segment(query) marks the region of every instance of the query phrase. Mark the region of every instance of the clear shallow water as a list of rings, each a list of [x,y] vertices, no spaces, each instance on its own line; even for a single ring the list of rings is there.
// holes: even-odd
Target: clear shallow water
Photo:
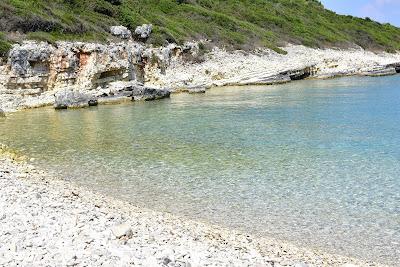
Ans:
[[[137,205],[193,218],[293,242],[302,246],[321,248],[330,252],[398,265],[400,257],[400,76],[382,78],[350,78],[321,81],[302,81],[278,86],[227,88],[212,89],[204,95],[175,95],[169,100],[57,112],[51,109],[44,109],[21,112],[0,120],[0,142],[5,143],[37,159],[37,163],[65,178],[114,196],[130,200]]]

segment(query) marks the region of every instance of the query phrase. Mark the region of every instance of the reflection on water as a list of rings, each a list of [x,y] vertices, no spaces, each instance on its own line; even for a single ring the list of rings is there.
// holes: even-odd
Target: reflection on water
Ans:
[[[0,120],[0,141],[20,150],[37,159],[38,164],[68,179],[114,196],[130,200],[137,205],[203,220],[291,241],[301,245],[322,248],[331,252],[375,260],[397,265],[400,252],[400,76],[384,78],[351,78],[322,81],[304,81],[278,86],[258,87],[222,88],[210,90],[204,95],[175,95],[169,100],[57,112],[51,109],[44,109],[18,113]]]

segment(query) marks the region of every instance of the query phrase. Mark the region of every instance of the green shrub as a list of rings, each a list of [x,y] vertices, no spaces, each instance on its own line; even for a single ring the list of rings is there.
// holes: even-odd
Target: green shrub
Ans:
[[[380,24],[368,18],[364,19],[348,16],[343,16],[325,9],[319,1],[315,0],[152,0],[56,0],[52,1],[38,0],[2,0],[0,4],[0,15],[3,19],[0,23],[0,29],[7,31],[19,31],[25,22],[35,22],[39,27],[25,27],[28,37],[52,42],[58,38],[77,40],[98,38],[104,40],[110,37],[109,27],[113,25],[123,25],[133,30],[139,25],[145,23],[150,23],[154,25],[154,32],[148,42],[159,45],[169,42],[183,42],[195,39],[206,38],[221,46],[228,48],[252,49],[258,46],[264,46],[282,52],[278,47],[288,42],[318,47],[344,46],[349,43],[354,43],[370,50],[393,51],[400,50],[400,29],[388,24]]]
[[[11,47],[11,44],[5,39],[4,34],[0,32],[0,57],[4,57],[7,56],[8,53]]]

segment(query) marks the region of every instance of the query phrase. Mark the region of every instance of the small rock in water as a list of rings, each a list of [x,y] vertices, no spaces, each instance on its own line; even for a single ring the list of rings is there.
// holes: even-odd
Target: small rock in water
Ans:
[[[89,106],[97,106],[98,104],[98,100],[96,99],[90,99],[88,102]]]
[[[0,107],[0,117],[5,117],[5,113]]]
[[[131,227],[127,224],[120,224],[122,225],[117,225],[111,228],[111,230],[115,237],[118,238],[124,237],[131,238],[133,234]]]

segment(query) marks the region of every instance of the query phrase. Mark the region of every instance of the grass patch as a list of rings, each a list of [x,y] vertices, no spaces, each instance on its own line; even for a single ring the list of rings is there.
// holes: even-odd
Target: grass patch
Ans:
[[[259,46],[267,47],[284,54],[278,47],[288,42],[315,47],[347,46],[351,43],[356,44],[366,49],[395,52],[400,50],[400,29],[388,24],[381,24],[371,20],[339,15],[324,8],[322,4],[316,0],[166,0],[52,0],[3,0],[0,4],[0,30],[4,32],[19,31],[34,39],[52,42],[59,40],[105,41],[110,36],[108,30],[111,25],[123,25],[133,30],[140,24],[149,23],[154,24],[154,32],[148,42],[159,45],[169,42],[183,42],[202,38],[211,40],[214,44],[228,48],[249,50]]]

